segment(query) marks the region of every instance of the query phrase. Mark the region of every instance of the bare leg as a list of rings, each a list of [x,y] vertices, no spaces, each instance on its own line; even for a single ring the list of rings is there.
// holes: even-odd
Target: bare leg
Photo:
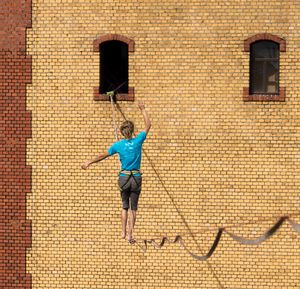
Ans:
[[[135,225],[136,219],[136,210],[130,210],[130,212],[128,220],[128,239],[129,241],[133,239],[133,230]]]
[[[121,237],[124,239],[126,236],[126,230],[128,215],[128,211],[126,209],[122,209],[121,216],[122,228],[122,232]]]

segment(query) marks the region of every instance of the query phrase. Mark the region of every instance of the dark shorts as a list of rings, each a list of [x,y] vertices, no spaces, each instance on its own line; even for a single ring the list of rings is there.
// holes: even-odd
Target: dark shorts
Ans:
[[[131,176],[127,175],[129,176],[119,176],[118,184],[120,189],[122,201],[122,208],[125,209],[137,210],[139,197],[140,195],[141,190],[142,178],[141,176]]]

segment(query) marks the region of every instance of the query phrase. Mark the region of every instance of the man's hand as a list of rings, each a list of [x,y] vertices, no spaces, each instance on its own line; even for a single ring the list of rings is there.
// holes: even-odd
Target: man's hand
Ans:
[[[144,110],[145,110],[145,105],[143,101],[141,99],[138,103],[138,106],[141,111]]]
[[[87,169],[90,164],[89,162],[84,162],[86,163],[82,164],[81,168],[85,170]]]
[[[144,129],[146,133],[148,133],[151,127],[151,122],[147,113],[145,109],[145,105],[143,101],[140,100],[138,103],[138,106],[140,110],[142,113],[144,119],[145,129]]]
[[[101,161],[110,156],[108,153],[109,152],[104,152],[93,159],[89,161],[87,161],[83,164],[82,164],[81,168],[85,170],[91,165],[100,161]]]

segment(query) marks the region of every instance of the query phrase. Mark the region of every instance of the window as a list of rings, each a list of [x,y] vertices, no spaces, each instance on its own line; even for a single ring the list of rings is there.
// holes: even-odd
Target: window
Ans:
[[[116,34],[110,34],[102,36],[93,41],[94,51],[99,53],[100,61],[99,65],[100,67],[100,72],[99,87],[94,87],[94,100],[110,100],[110,99],[106,92],[118,89],[117,90],[116,100],[120,101],[134,101],[134,88],[129,86],[129,53],[134,52],[134,41],[124,36]]]
[[[112,40],[100,44],[100,93],[104,94],[109,91],[111,91],[118,88],[118,93],[128,93],[128,45],[125,43],[120,41]]]
[[[285,51],[286,44],[285,40],[273,35],[264,33],[256,35],[245,40],[244,45],[244,51],[250,52],[250,64],[249,87],[244,88],[244,101],[285,101],[285,88],[279,86],[279,75],[280,69],[279,60],[281,51]]]
[[[252,44],[250,50],[250,94],[279,94],[279,46],[277,43],[270,41],[259,41]]]

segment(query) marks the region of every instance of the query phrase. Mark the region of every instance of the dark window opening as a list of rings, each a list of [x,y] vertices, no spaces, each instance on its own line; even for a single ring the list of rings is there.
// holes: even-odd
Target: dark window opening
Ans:
[[[250,48],[250,94],[279,94],[279,44],[272,41],[258,41],[252,44]]]
[[[115,40],[107,41],[100,44],[100,93],[103,94],[109,91],[114,90],[118,88],[117,93],[128,93],[128,45],[123,42]]]

